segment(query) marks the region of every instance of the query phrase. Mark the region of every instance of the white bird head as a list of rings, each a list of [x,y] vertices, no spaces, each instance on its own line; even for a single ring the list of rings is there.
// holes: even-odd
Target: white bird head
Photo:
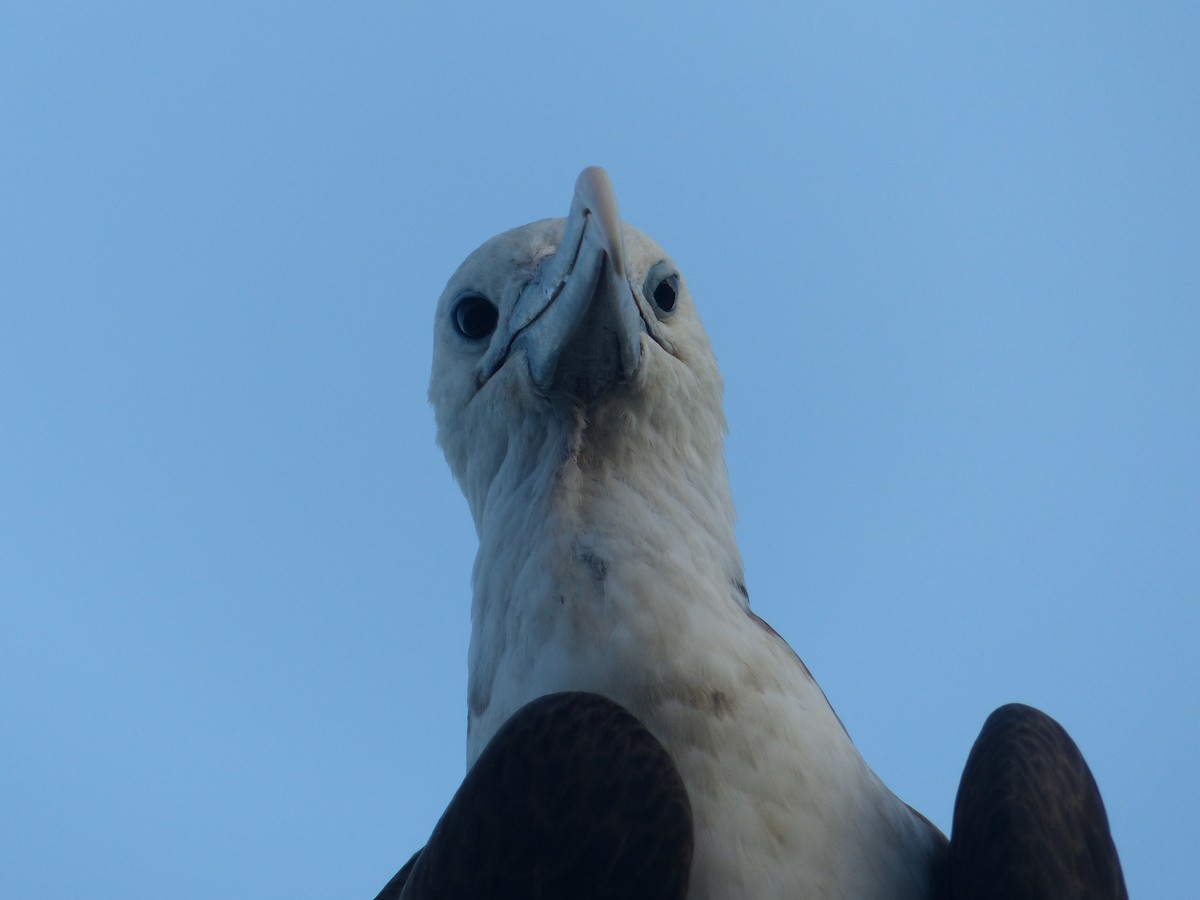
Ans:
[[[508,492],[548,462],[622,468],[660,464],[710,479],[717,464],[723,483],[723,439],[725,431],[720,374],[685,280],[676,265],[655,241],[620,221],[615,195],[605,170],[593,166],[580,173],[568,218],[542,220],[495,236],[470,255],[452,276],[438,304],[430,398],[435,409],[439,442],[482,530],[490,497]]]

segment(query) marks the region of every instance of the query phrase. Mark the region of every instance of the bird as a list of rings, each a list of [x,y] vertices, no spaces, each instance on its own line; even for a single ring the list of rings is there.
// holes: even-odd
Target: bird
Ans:
[[[658,242],[622,221],[609,175],[597,166],[578,175],[568,216],[516,227],[485,242],[452,275],[437,304],[430,394],[440,446],[469,506],[479,543],[473,571],[468,676],[467,776],[426,844],[378,895],[383,898],[516,897],[604,898],[931,900],[935,898],[1127,896],[1099,791],[1070,736],[1045,713],[1015,703],[992,714],[971,753],[956,803],[951,839],[892,793],[867,764],[802,659],[750,606],[724,455],[726,431],[721,374],[684,274]]]

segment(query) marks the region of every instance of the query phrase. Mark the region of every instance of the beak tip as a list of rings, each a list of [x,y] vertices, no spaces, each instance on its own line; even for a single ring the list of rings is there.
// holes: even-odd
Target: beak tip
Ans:
[[[588,194],[598,190],[613,193],[611,180],[604,168],[599,166],[589,166],[584,168],[577,178],[575,188],[577,193]]]
[[[615,274],[623,280],[625,276],[625,254],[619,209],[611,180],[605,170],[598,166],[589,166],[582,171],[576,180],[574,208],[580,208],[584,215],[594,218],[603,247]]]

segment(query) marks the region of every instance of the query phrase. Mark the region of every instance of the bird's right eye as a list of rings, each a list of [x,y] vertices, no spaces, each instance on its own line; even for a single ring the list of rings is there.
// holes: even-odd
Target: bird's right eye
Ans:
[[[460,297],[453,308],[452,317],[456,331],[467,340],[477,341],[486,338],[492,334],[498,322],[498,309],[488,298],[479,293],[471,292]]]

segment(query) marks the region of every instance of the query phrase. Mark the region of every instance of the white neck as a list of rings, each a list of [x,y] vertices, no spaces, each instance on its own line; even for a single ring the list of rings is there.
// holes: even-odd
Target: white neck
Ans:
[[[474,574],[473,631],[470,658],[470,758],[472,762],[496,728],[524,703],[552,690],[594,689],[619,699],[639,684],[694,683],[696,672],[681,671],[667,648],[678,642],[679,629],[700,610],[726,608],[729,615],[744,616],[745,600],[741,561],[734,534],[734,513],[719,437],[681,459],[653,423],[608,422],[608,409],[636,415],[639,407],[625,398],[622,402],[547,419],[512,435],[488,491],[473,506],[480,543]],[[640,662],[632,669],[613,657],[621,650]]]

